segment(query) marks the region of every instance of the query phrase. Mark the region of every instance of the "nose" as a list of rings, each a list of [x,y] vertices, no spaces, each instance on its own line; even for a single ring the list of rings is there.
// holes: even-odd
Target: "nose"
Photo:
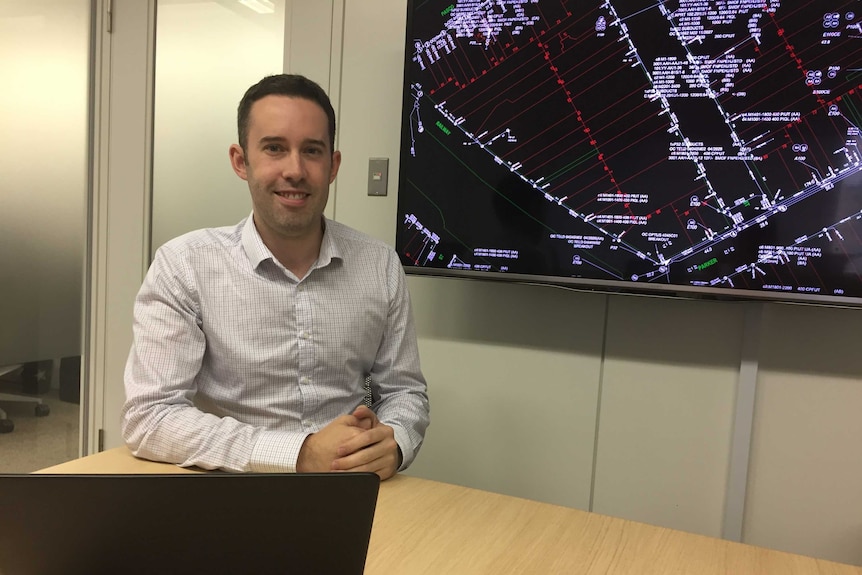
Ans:
[[[285,180],[297,182],[303,179],[304,175],[304,163],[300,152],[296,151],[283,155],[282,162],[281,168],[282,176]]]

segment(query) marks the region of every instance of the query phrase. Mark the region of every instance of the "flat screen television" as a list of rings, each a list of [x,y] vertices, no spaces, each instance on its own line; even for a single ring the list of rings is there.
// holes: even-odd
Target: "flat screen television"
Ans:
[[[411,0],[408,4],[403,115],[396,246],[407,272],[559,284],[602,290],[775,299],[860,305],[862,294],[862,4],[854,0],[711,0],[582,2],[573,0]]]

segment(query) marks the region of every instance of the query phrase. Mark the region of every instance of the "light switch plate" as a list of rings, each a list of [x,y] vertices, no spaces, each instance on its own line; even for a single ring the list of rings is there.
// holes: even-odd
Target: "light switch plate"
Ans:
[[[369,158],[368,185],[368,196],[386,196],[388,185],[388,170],[389,158]]]

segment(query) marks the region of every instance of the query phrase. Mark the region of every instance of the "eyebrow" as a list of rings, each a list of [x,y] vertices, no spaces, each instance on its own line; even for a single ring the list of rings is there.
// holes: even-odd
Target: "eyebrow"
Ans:
[[[272,143],[283,143],[287,140],[285,138],[278,136],[264,136],[259,139],[259,144],[264,145]],[[321,146],[325,149],[328,147],[325,141],[317,139],[306,139],[303,143],[303,145],[309,145],[309,144]]]

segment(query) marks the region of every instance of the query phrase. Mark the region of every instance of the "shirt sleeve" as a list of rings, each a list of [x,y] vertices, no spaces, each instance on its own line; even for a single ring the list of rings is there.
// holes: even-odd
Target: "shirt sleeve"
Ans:
[[[167,245],[158,251],[135,301],[134,312],[133,343],[125,369],[126,400],[122,412],[122,435],[132,453],[141,458],[209,469],[221,469],[234,472],[260,471],[264,472],[295,471],[297,457],[307,434],[268,430],[241,422],[231,417],[222,417],[199,410],[193,403],[197,388],[195,380],[206,352],[206,338],[203,331],[198,294],[193,275],[181,256]]]
[[[386,328],[371,375],[372,395],[375,401],[373,408],[381,422],[393,428],[395,437],[403,457],[399,471],[406,469],[414,460],[422,444],[426,430],[430,422],[430,415],[427,385],[421,370],[412,310],[404,272],[396,253],[390,249],[388,264],[389,309]]]

